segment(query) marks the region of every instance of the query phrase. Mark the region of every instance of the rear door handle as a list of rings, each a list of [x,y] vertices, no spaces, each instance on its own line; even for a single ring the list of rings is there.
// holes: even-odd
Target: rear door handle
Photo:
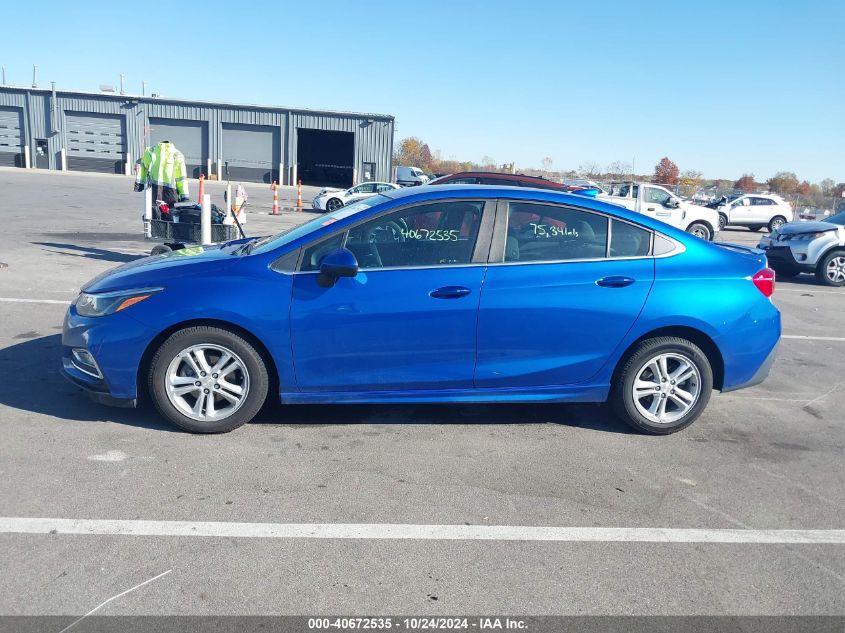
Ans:
[[[459,286],[446,286],[431,291],[429,294],[432,298],[448,299],[459,298],[469,295],[472,291],[468,288]]]
[[[619,288],[628,286],[634,283],[635,279],[623,276],[610,276],[599,279],[595,282],[597,286],[612,288]]]

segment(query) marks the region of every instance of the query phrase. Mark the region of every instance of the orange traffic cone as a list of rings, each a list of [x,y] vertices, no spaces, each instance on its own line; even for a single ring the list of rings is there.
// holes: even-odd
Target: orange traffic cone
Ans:
[[[273,196],[273,200],[272,215],[277,215],[279,212],[278,204],[278,200],[277,185],[275,180],[272,184]]]
[[[204,174],[200,173],[199,178],[199,185],[198,190],[199,188],[198,196],[199,194],[198,200],[201,205],[202,203],[204,192],[204,181],[205,177]]]
[[[298,181],[297,196],[297,200],[296,205],[298,210],[302,211],[302,184],[301,180]]]

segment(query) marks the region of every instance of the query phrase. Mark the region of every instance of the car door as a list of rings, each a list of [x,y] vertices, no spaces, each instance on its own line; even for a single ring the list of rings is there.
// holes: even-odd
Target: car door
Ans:
[[[731,202],[729,213],[730,221],[737,224],[754,223],[755,219],[753,212],[753,208],[750,196],[743,196]]]
[[[587,381],[598,372],[632,327],[644,305],[654,280],[654,261],[650,254],[652,232],[633,224],[581,209],[559,205],[511,201],[499,203],[490,265],[484,281],[479,312],[477,367],[474,380],[477,388],[523,388],[558,386]]]
[[[484,200],[419,203],[366,221],[305,248],[293,283],[290,325],[295,372],[299,391],[307,392],[409,391],[472,388],[475,359],[478,306],[489,246],[493,210],[485,212]],[[317,281],[320,259],[328,252],[343,246],[356,256],[360,270],[354,278],[341,278],[330,288],[321,287]]]
[[[668,206],[669,202],[673,197],[669,192],[662,188],[643,184],[642,188],[641,212],[654,218],[677,227],[682,228],[684,213],[682,209]]]
[[[757,197],[751,197],[751,204],[749,211],[754,221],[762,225],[768,224],[774,214],[774,205],[773,201],[767,198]]]

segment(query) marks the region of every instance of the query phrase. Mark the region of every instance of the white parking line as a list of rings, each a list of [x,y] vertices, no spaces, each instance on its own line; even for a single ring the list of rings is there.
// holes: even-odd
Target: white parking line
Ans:
[[[784,339],[801,340],[809,340],[828,341],[845,342],[845,337],[812,336],[808,335],[783,335],[780,337]]]
[[[105,520],[7,517],[0,519],[0,533],[35,534],[97,535],[236,538],[297,539],[456,540],[580,542],[720,543],[761,544],[845,544],[845,529],[714,529],[636,528],[454,525],[382,524],[326,524],[260,523],[135,520]]]
[[[32,303],[49,304],[68,305],[72,302],[68,301],[45,299],[38,299],[16,298],[0,297],[0,302],[17,303]]]

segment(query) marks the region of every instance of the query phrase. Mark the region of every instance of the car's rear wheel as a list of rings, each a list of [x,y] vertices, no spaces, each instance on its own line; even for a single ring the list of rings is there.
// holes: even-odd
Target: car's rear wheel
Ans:
[[[829,253],[823,257],[817,266],[816,273],[816,278],[821,282],[827,285],[834,286],[845,286],[845,251],[836,250]]]
[[[646,433],[660,435],[674,433],[692,424],[701,414],[709,401],[713,384],[712,368],[706,356],[699,347],[687,340],[676,337],[658,337],[641,342],[629,356],[617,373],[610,397],[611,403],[618,415],[633,428]]]
[[[148,389],[155,406],[164,417],[182,429],[196,433],[218,433],[230,431],[250,421],[258,412],[266,399],[269,382],[267,368],[261,356],[252,344],[235,332],[217,327],[199,326],[184,329],[174,333],[161,345],[152,358],[148,375]]]
[[[782,216],[776,216],[771,219],[768,225],[769,232],[773,232],[778,229],[788,221]]]
[[[710,240],[712,236],[712,233],[709,227],[703,223],[695,222],[688,227],[686,231],[697,237],[706,241]]]
[[[343,203],[340,199],[336,198],[332,198],[327,201],[326,206],[326,211],[332,212],[337,210],[343,207]]]
[[[172,248],[166,244],[161,244],[154,246],[150,253],[152,256],[168,253],[172,251]]]

